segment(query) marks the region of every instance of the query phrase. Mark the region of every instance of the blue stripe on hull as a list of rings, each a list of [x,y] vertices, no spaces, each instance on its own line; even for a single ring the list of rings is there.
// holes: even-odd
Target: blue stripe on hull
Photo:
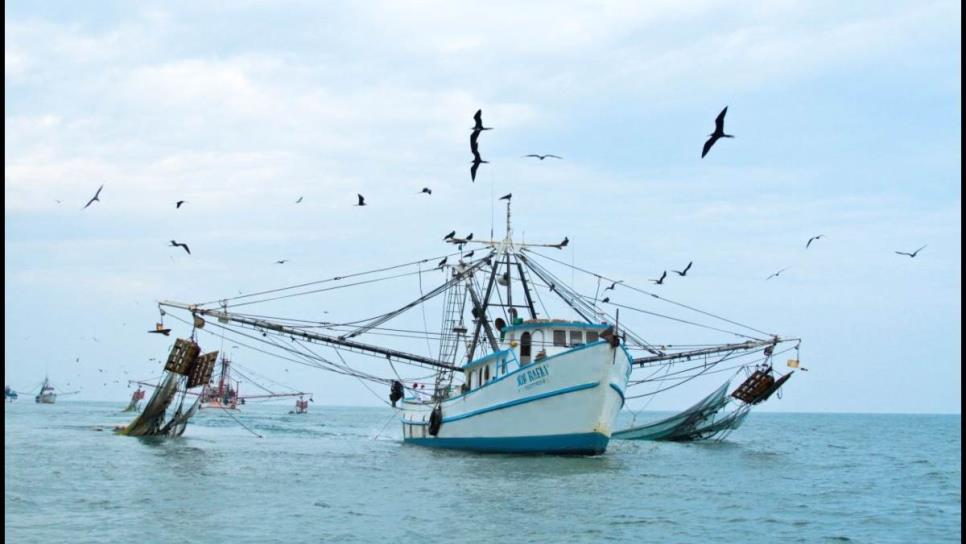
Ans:
[[[597,455],[605,452],[610,437],[600,433],[582,433],[576,434],[515,437],[438,438],[433,437],[419,438],[405,438],[403,442],[421,446],[492,453],[527,453],[583,455]]]

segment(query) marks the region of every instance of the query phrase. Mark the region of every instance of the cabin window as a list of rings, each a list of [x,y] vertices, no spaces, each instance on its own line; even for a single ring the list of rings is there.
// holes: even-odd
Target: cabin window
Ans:
[[[598,332],[596,331],[595,331],[590,330],[586,331],[586,341],[588,344],[594,342],[598,341]]]
[[[578,330],[571,330],[569,334],[570,340],[570,345],[572,346],[579,345],[583,343],[583,338],[582,331]]]
[[[484,383],[488,382],[490,378],[490,368],[488,364],[485,368],[485,373],[484,377],[483,382]]]
[[[565,347],[567,344],[567,335],[565,330],[553,330],[553,345]]]
[[[529,332],[524,332],[521,337],[520,352],[520,360],[521,364],[526,364],[530,362],[531,352],[531,336]]]

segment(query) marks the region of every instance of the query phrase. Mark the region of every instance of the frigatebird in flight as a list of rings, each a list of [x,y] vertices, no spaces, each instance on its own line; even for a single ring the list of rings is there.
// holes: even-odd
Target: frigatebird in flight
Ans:
[[[672,272],[674,272],[680,276],[684,277],[687,273],[691,267],[693,263],[693,261],[692,261],[685,267],[683,271],[672,270]]]
[[[511,200],[512,196],[512,193],[509,193],[499,198],[498,200]]]
[[[430,195],[432,194],[432,190],[427,187],[423,187],[425,188],[422,188],[421,193],[425,193]]]
[[[715,131],[708,136],[710,136],[704,145],[701,157],[704,158],[716,141],[722,137],[729,138],[733,138],[733,135],[725,134],[723,126],[724,124],[724,120],[728,107],[726,106],[717,117],[715,121]]]
[[[480,131],[474,131],[471,135],[470,143],[471,145],[471,151],[474,157],[471,168],[471,180],[475,182],[475,176],[480,164],[487,163],[489,162],[482,160],[479,152],[477,139]]]
[[[542,162],[545,158],[549,158],[547,157],[553,158],[562,159],[562,157],[551,154],[540,155],[538,154],[528,154],[523,157],[523,158],[527,158],[531,157],[540,159]]]
[[[179,243],[174,240],[171,240],[170,245],[170,246],[175,247],[181,247],[190,255],[191,253],[189,248],[187,244],[185,243]]]
[[[485,130],[491,130],[493,127],[484,127],[482,123],[482,110],[480,108],[474,115],[475,126],[471,129],[476,133]]]
[[[667,273],[666,269],[662,274],[662,276],[658,279],[657,280],[651,279],[649,281],[653,282],[657,285],[659,285],[663,284],[665,278],[666,278]]]
[[[812,242],[816,240],[824,237],[826,235],[821,234],[810,238],[809,239],[806,244],[806,249],[808,249],[808,248]]]
[[[612,290],[615,289],[616,285],[623,283],[623,280],[619,280],[612,283],[610,286],[605,288],[604,291],[608,290]]]
[[[362,194],[357,194],[358,202],[355,206],[366,206],[365,199]]]
[[[99,188],[95,194],[82,209],[85,209],[90,206],[93,202],[97,201],[100,202],[99,197],[99,195],[104,185],[102,184]]]
[[[920,251],[926,247],[928,247],[925,245],[911,253],[896,251],[894,252],[897,254],[909,256],[910,258],[914,258],[919,252]]]
[[[773,274],[766,278],[767,281],[773,277],[776,277],[780,275],[783,272],[789,268],[787,267],[786,267]]]
[[[180,200],[176,202],[176,209],[179,209],[183,204],[187,202],[186,200]]]

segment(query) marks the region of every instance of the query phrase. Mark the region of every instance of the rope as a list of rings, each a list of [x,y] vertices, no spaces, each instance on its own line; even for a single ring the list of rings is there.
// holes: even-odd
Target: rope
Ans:
[[[257,296],[324,283],[375,273],[411,266],[415,264],[422,263],[458,254],[458,252],[436,257],[432,257],[377,269],[324,279],[286,287],[279,288],[247,294],[200,303],[199,306],[231,300],[235,300]]]
[[[225,408],[219,404],[219,407],[237,423],[245,429],[254,435],[259,438],[263,438],[263,436],[249,428],[243,423],[239,420]]]
[[[777,336],[773,334],[765,332],[755,328],[693,307],[665,298],[653,293],[631,286],[625,282],[619,285],[663,301],[672,304],[733,324],[767,336]],[[535,255],[572,268],[590,275],[599,277],[609,281],[617,281],[595,273],[566,263],[534,251],[528,248],[524,248],[524,250]]]

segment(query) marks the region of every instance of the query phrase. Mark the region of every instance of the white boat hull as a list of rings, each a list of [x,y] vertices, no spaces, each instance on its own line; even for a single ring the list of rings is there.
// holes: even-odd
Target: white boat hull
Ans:
[[[428,424],[434,405],[429,402],[406,399],[402,403],[404,441],[415,445],[486,452],[518,453],[599,454],[606,450],[616,417],[623,404],[623,393],[628,379],[631,360],[626,351],[603,340],[569,350],[511,371],[468,393],[442,401],[442,423],[436,436],[430,436]]]

